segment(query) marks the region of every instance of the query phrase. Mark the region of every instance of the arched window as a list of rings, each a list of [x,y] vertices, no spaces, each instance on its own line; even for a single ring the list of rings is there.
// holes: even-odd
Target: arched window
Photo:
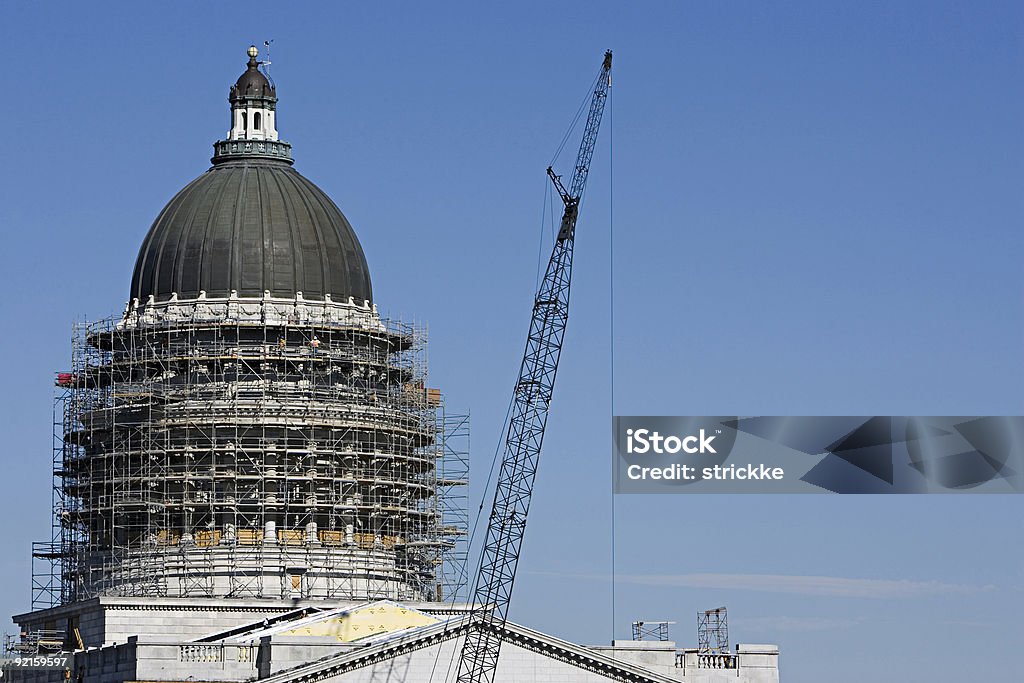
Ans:
[[[254,127],[255,130],[260,130],[261,124],[261,112],[255,112],[253,117]]]
[[[241,126],[243,130],[247,130],[247,114],[244,110],[241,113]]]

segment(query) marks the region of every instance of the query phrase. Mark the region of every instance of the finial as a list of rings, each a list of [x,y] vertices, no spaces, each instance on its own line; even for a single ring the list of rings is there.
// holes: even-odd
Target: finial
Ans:
[[[249,58],[248,66],[257,66],[258,64],[256,58],[259,53],[258,49],[255,45],[251,45],[247,51]]]

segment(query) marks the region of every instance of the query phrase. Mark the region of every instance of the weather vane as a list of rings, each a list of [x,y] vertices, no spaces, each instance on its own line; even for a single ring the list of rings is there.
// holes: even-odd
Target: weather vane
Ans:
[[[272,87],[276,87],[270,73],[270,67],[272,63],[270,59],[270,45],[274,42],[272,39],[264,41],[266,59],[260,61],[260,66],[262,71],[270,83]]]

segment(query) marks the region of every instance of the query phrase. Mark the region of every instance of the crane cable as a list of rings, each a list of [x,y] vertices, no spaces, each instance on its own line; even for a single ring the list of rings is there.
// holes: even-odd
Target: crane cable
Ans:
[[[614,128],[613,88],[610,87],[608,97],[609,165],[609,327],[610,349],[609,353],[610,371],[610,391],[609,406],[611,421],[614,425],[615,411],[615,283],[614,184]],[[611,610],[611,640],[615,639],[616,609],[616,511],[614,486],[615,476],[615,440],[613,435],[611,440],[610,479],[610,552],[611,582],[610,590]]]
[[[579,107],[573,119],[562,138],[548,166],[553,166],[561,154],[570,137],[583,115],[583,113],[589,109],[589,104],[597,85],[598,81],[601,77],[601,72],[591,83],[590,86]]]

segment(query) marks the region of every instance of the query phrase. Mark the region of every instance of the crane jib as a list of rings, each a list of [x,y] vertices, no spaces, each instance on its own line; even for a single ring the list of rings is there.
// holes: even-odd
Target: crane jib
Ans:
[[[459,662],[457,683],[492,683],[497,665],[527,519],[567,322],[575,230],[579,210],[611,81],[612,52],[606,51],[597,80],[573,173],[567,189],[549,166],[547,172],[565,205],[560,228],[542,281],[534,301],[530,328],[515,390],[493,504],[484,539],[480,563],[474,586],[473,603]]]

